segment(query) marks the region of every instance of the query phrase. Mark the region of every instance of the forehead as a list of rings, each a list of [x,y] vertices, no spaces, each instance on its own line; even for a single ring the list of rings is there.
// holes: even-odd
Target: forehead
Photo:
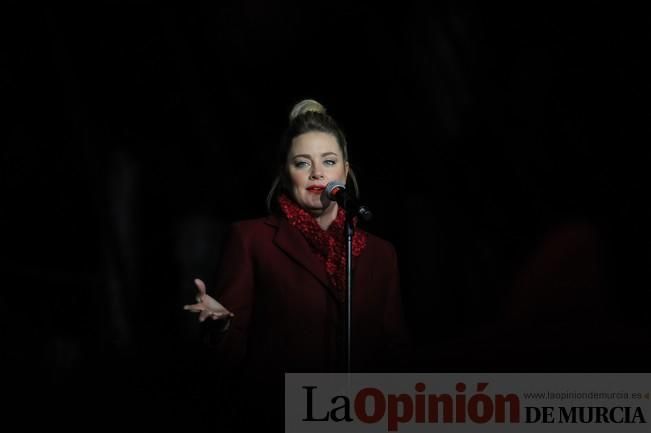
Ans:
[[[292,141],[292,145],[289,153],[290,157],[299,154],[305,154],[318,156],[324,153],[331,152],[341,155],[339,144],[336,139],[332,134],[321,132],[309,132],[296,136]]]

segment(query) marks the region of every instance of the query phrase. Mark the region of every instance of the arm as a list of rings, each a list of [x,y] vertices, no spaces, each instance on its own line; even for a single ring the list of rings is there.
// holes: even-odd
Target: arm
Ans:
[[[220,336],[218,344],[220,350],[228,362],[235,365],[244,357],[246,350],[247,331],[250,320],[253,303],[254,281],[251,253],[246,244],[245,234],[238,223],[232,225],[228,238],[225,244],[217,278],[216,295],[220,302],[234,314],[222,328],[223,335]]]
[[[222,360],[228,365],[236,365],[243,358],[246,351],[246,338],[253,300],[253,272],[251,256],[250,252],[246,245],[245,235],[239,224],[233,224],[224,246],[217,278],[217,287],[215,296],[219,301],[207,294],[205,284],[199,279],[194,279],[198,289],[197,303],[192,305],[185,305],[185,309],[199,314],[199,320],[202,324],[201,331],[203,339],[218,348],[222,355]]]
[[[397,255],[394,247],[390,244],[390,252],[388,262],[386,280],[387,299],[384,320],[385,335],[387,336],[386,346],[389,353],[396,355],[393,362],[398,367],[404,367],[409,365],[409,361],[411,357],[411,340],[407,326],[404,317],[402,300],[400,286],[400,280]]]

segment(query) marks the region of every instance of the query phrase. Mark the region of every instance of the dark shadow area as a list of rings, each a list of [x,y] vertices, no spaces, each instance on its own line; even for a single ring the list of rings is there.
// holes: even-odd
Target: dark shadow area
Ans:
[[[273,154],[292,104],[305,97],[322,101],[348,134],[351,162],[360,180],[362,198],[376,214],[366,229],[394,243],[399,255],[405,312],[417,348],[411,371],[649,371],[651,233],[649,199],[649,67],[646,52],[651,41],[648,23],[640,11],[599,8],[561,11],[522,5],[512,10],[475,1],[402,4],[400,8],[323,2],[281,6],[264,2],[204,2],[164,7],[154,2],[101,2],[81,6],[5,4],[1,6],[0,95],[4,109],[0,169],[0,224],[2,379],[12,393],[11,408],[53,410],[54,415],[33,421],[67,420],[81,413],[118,423],[132,415],[140,422],[164,425],[170,420],[206,427],[219,426],[220,388],[212,374],[219,357],[201,343],[197,319],[181,309],[194,298],[193,277],[214,283],[224,235],[229,222],[265,215],[265,197],[273,177]]]

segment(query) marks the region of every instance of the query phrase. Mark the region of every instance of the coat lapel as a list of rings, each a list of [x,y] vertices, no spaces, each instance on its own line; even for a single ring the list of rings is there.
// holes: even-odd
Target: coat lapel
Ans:
[[[268,223],[278,228],[273,240],[274,244],[288,255],[302,267],[312,274],[317,280],[329,290],[336,299],[338,299],[338,295],[335,289],[330,282],[323,263],[311,249],[307,241],[299,231],[290,225],[288,221],[282,218],[270,217]]]

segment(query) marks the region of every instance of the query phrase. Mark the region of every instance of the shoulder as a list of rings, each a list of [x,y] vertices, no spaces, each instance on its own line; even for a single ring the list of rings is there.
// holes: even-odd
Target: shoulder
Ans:
[[[274,223],[276,216],[270,215],[251,219],[241,220],[235,221],[231,223],[231,227],[238,230],[247,231],[253,231],[261,229],[269,225]]]
[[[274,234],[278,225],[278,217],[274,215],[269,215],[262,217],[236,221],[230,224],[230,230],[231,236],[236,236],[248,240],[253,240],[263,238]]]
[[[389,241],[369,232],[365,231],[367,237],[367,241],[366,250],[376,255],[395,257],[396,255],[396,251],[394,245]]]
[[[379,236],[365,230],[364,231],[367,237],[367,244],[379,248],[393,250],[395,249],[391,242]]]
[[[371,233],[366,232],[367,238],[366,245],[360,257],[360,265],[371,272],[376,276],[376,280],[385,282],[392,287],[397,285],[397,281],[399,273],[399,262],[395,247],[391,242]]]

